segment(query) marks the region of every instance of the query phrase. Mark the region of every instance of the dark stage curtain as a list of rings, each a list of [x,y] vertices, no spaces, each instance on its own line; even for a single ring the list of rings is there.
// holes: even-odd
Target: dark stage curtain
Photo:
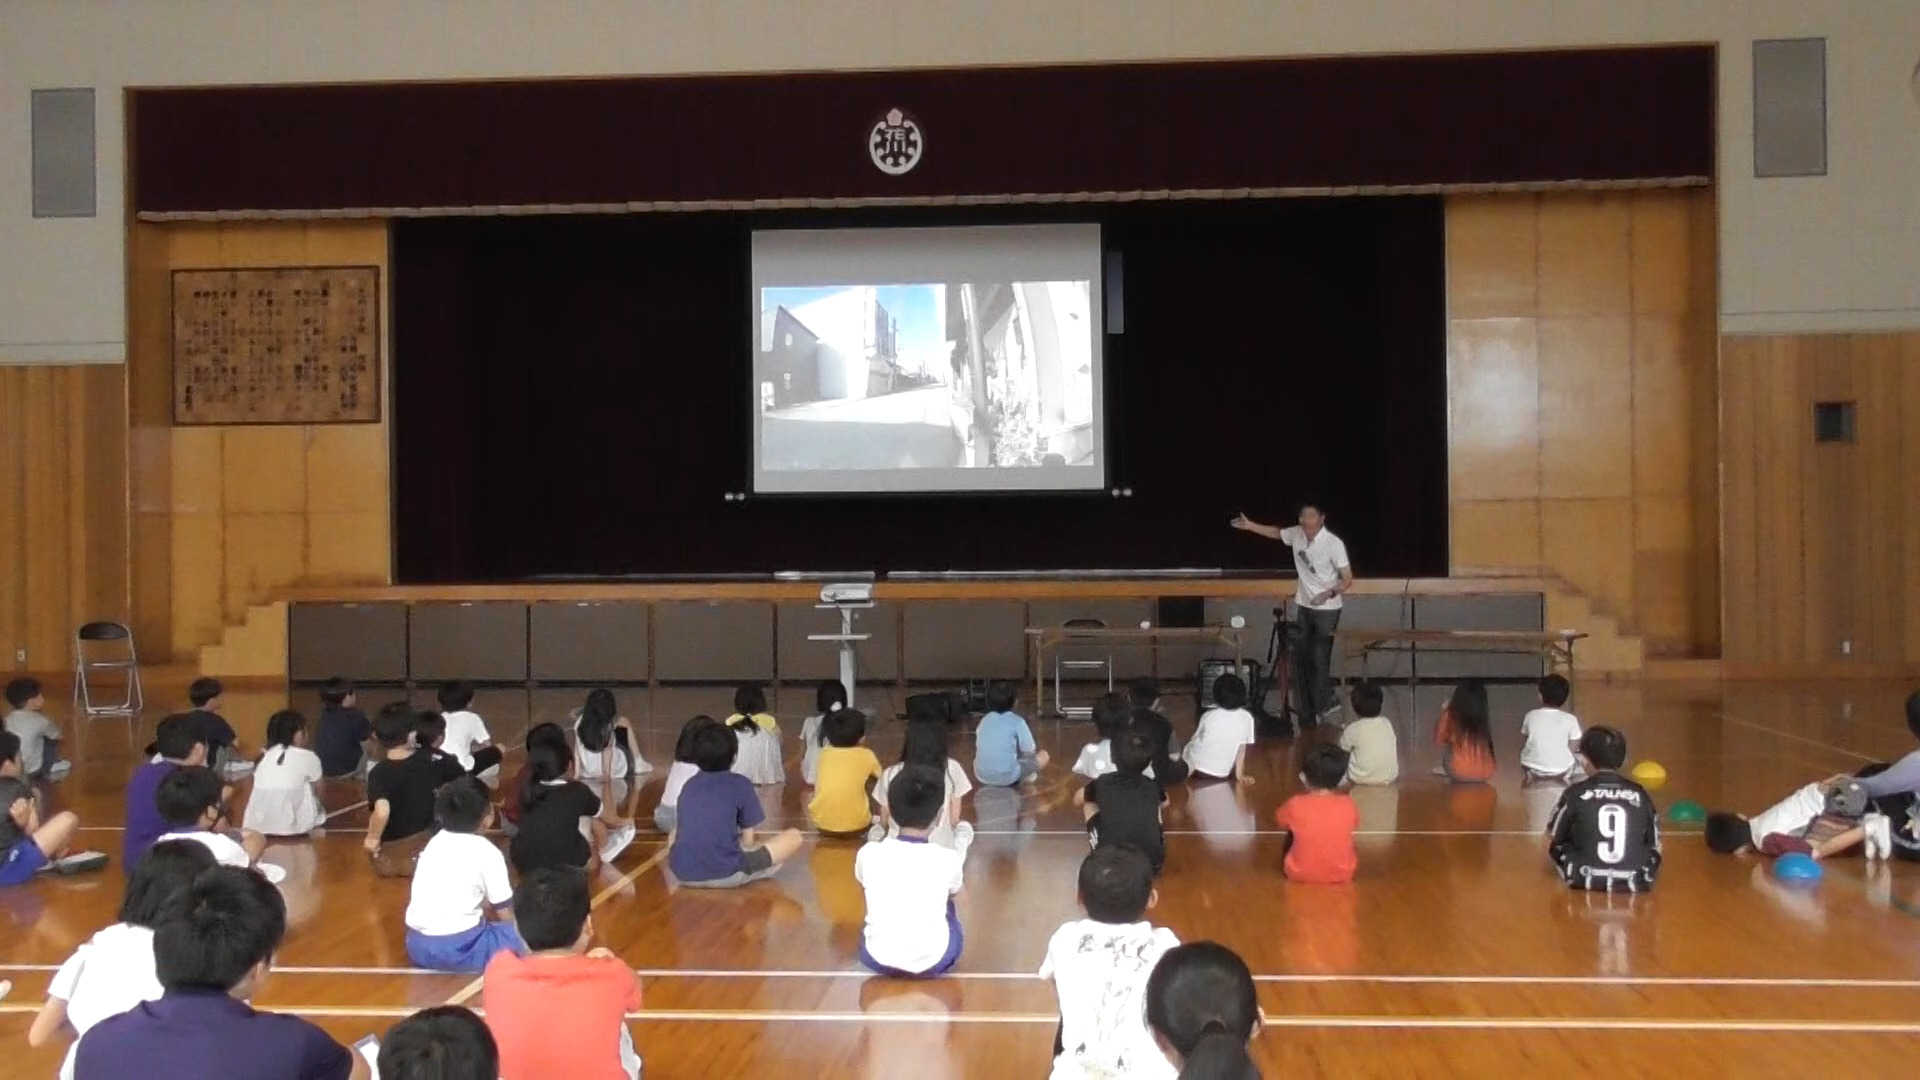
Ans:
[[[396,508],[399,577],[409,583],[516,580],[543,574],[720,573],[807,569],[1053,569],[1288,566],[1281,547],[1226,528],[1234,512],[1283,521],[1300,498],[1321,500],[1364,575],[1445,575],[1448,561],[1443,209],[1439,197],[1114,205],[1030,211],[861,211],[858,216],[709,214],[415,220],[394,225]],[[754,301],[750,292],[748,238],[755,227],[958,224],[1096,219],[1125,264],[1126,334],[1107,339],[1107,438],[1112,483],[1134,489],[1130,500],[1098,495],[758,498],[736,505],[722,495],[748,486]]]

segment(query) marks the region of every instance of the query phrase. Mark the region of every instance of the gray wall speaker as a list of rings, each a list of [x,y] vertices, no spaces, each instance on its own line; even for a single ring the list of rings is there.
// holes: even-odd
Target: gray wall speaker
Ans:
[[[1754,175],[1758,178],[1823,176],[1827,174],[1826,41],[1820,38],[1757,40],[1753,44]]]
[[[95,217],[96,211],[95,128],[95,91],[90,88],[32,90],[31,95],[31,164],[32,211],[35,218]]]

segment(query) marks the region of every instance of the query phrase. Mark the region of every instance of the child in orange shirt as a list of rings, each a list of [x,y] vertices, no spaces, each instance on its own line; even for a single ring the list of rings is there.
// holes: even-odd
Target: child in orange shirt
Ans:
[[[498,952],[486,967],[484,987],[486,1020],[498,1046],[501,1080],[533,1080],[563,1076],[580,1080],[638,1080],[643,1064],[634,1049],[625,1015],[641,1008],[641,983],[632,969],[606,948],[592,948],[591,896],[585,872],[573,867],[547,867],[529,873],[513,898],[518,928],[530,951],[526,956]]]
[[[1350,883],[1358,866],[1353,837],[1359,823],[1356,803],[1341,787],[1349,762],[1349,753],[1334,746],[1321,744],[1306,756],[1300,777],[1307,790],[1288,799],[1276,812],[1276,825],[1290,834],[1284,864],[1285,874],[1291,881],[1332,884]]]
[[[1455,783],[1485,783],[1492,779],[1496,765],[1490,726],[1490,710],[1485,685],[1475,680],[1465,680],[1457,686],[1437,725],[1434,742],[1442,748],[1442,763],[1433,771]]]

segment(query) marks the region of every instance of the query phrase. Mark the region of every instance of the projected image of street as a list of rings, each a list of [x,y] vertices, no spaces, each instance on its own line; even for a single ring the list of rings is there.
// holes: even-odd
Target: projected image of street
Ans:
[[[756,376],[760,414],[760,468],[765,472],[990,469],[1087,469],[1096,464],[1094,332],[1089,280],[762,287]]]

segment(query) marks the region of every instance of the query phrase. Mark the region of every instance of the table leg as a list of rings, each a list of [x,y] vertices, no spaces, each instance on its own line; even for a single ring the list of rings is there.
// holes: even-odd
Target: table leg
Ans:
[[[1036,719],[1045,717],[1045,688],[1044,665],[1045,646],[1043,634],[1034,635],[1034,648],[1033,657],[1036,693],[1034,713]]]

